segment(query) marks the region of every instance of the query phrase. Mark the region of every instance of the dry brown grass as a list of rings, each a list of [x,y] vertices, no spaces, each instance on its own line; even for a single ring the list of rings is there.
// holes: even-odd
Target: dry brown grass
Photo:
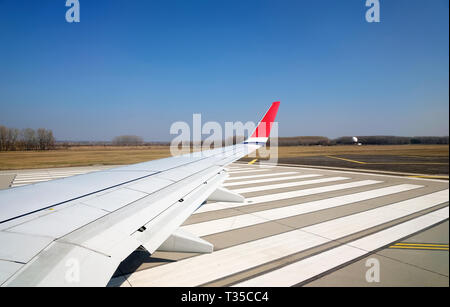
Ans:
[[[109,146],[77,146],[67,149],[63,149],[48,151],[30,151],[0,152],[0,170],[43,168],[97,165],[108,165],[131,164],[151,160],[158,159],[170,156],[169,146],[147,146],[131,147]],[[286,147],[279,147],[279,158],[335,155],[385,155],[406,156],[429,157],[448,157],[450,148],[446,145],[405,145],[383,146],[372,145],[374,146],[308,146]]]
[[[279,147],[278,152],[279,158],[301,157],[316,156],[341,155],[384,155],[418,157],[449,157],[449,145],[373,145],[359,146],[343,145],[341,146],[293,146]]]
[[[98,165],[107,165],[130,164],[151,160],[158,159],[170,156],[169,146],[122,147],[108,146],[81,146],[67,149],[54,150],[48,151],[28,151],[0,152],[0,170],[22,169],[41,168]]]

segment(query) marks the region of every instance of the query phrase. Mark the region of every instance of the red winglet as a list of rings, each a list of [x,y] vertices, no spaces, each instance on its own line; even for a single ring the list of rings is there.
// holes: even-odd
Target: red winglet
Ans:
[[[252,135],[251,138],[266,137],[267,139],[270,135],[270,132],[272,125],[275,120],[278,110],[280,103],[278,100],[277,102],[273,102],[271,106],[261,121]]]

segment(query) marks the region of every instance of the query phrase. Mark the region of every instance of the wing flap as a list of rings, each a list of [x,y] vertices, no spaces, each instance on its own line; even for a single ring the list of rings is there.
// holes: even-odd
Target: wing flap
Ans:
[[[158,251],[175,252],[201,253],[209,253],[213,252],[213,245],[210,243],[180,228],[179,228],[165,241],[158,249]]]
[[[14,274],[14,276],[5,282],[4,286],[94,286],[103,285],[107,283],[117,267],[120,263],[119,259],[103,255],[82,247],[58,242],[53,242],[47,248],[37,255],[33,261],[22,267]]]
[[[145,231],[133,233],[133,237],[140,241],[145,248],[151,253],[157,250],[180,226],[209,196],[226,179],[227,175],[224,171],[212,177],[184,196],[182,202],[177,202],[170,206],[170,207],[148,223],[144,224]]]
[[[52,242],[53,238],[39,236],[35,235],[23,234],[0,231],[0,259],[10,261],[21,263],[27,263],[37,254],[48,245]]]
[[[0,260],[0,285],[4,283],[8,278],[21,268],[24,264],[15,262]]]

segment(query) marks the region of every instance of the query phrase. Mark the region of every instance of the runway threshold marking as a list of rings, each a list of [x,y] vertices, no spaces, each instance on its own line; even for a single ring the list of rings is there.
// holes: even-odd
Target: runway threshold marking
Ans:
[[[238,193],[250,193],[254,192],[272,190],[293,187],[297,187],[307,185],[311,185],[321,183],[333,182],[338,181],[351,179],[348,177],[331,177],[327,178],[310,180],[298,181],[286,183],[272,184],[263,185],[255,187],[244,188],[236,189],[232,189],[233,192]]]
[[[235,216],[182,226],[183,229],[198,236],[204,236],[259,224],[267,222],[304,214],[351,204],[407,191],[423,187],[416,185],[402,184],[399,185],[362,192],[309,202],[290,205],[285,207],[271,209],[245,214]]]
[[[379,211],[355,216],[351,220],[339,218],[337,223],[332,220],[323,221],[328,225],[313,224],[314,228],[305,229],[313,237],[304,237],[304,231],[290,234],[283,232],[285,235],[273,233],[274,237],[264,237],[251,241],[237,241],[232,244],[227,244],[205,258],[201,255],[180,260],[132,273],[128,281],[130,285],[154,285],[158,286],[165,285],[174,286],[179,284],[187,286],[206,284],[228,276],[231,282],[227,281],[226,285],[232,285],[245,279],[257,276],[247,272],[252,268],[259,274],[264,274],[273,269],[277,270],[286,265],[283,257],[319,245],[322,238],[326,242],[353,233],[359,232],[363,229],[372,229],[373,224],[380,225],[413,212],[419,212],[437,203],[445,205],[442,201],[448,201],[448,190],[438,194],[430,195],[431,199],[416,198],[406,203],[400,200],[411,197],[407,194],[394,198],[401,202],[394,208],[389,206],[390,199],[381,199],[377,201],[388,207]],[[311,211],[327,209],[360,200],[376,198],[400,191],[398,185],[366,191],[338,196],[333,199],[321,199],[311,202],[302,202],[277,208],[265,207],[256,212],[249,214],[241,214],[235,217],[216,219],[188,225],[183,227],[191,227],[201,233],[208,235],[263,223],[276,219],[302,214]],[[345,264],[354,257],[381,248],[386,248],[421,229],[425,229],[443,219],[448,218],[448,206],[443,211],[434,211],[427,217],[390,230],[388,237],[384,231],[361,241],[355,246],[355,241],[350,241],[346,244],[357,249],[351,249],[342,248],[325,257],[325,267],[320,267],[321,261],[317,262],[313,261],[313,265],[304,267],[297,272],[290,282],[297,283],[301,274],[313,273],[308,278],[314,277],[314,271],[329,268],[334,269],[337,261]],[[245,178],[254,182],[256,178],[266,178],[278,176],[298,175],[303,172],[295,172],[291,174],[281,173],[275,174],[271,173],[256,174],[233,177],[232,183]],[[240,232],[226,232],[226,236],[232,237]],[[342,233],[342,228],[352,228]],[[276,266],[272,265],[270,261],[277,261]],[[269,269],[262,267],[257,265],[268,265]],[[306,258],[296,258],[296,261]],[[125,280],[123,276],[117,279]],[[236,274],[242,274],[242,278]]]
[[[404,249],[425,250],[437,250],[448,251],[449,249],[449,245],[447,244],[440,244],[420,243],[396,243],[396,244],[389,246],[389,248],[394,249]]]
[[[230,182],[231,181],[235,182],[239,180],[248,179],[259,178],[268,177],[272,177],[279,178],[274,176],[284,176],[288,175],[301,174],[298,172],[286,172],[274,173],[272,172],[268,174],[252,175],[243,176],[229,177],[226,181],[226,182]]]
[[[448,201],[448,190],[445,190],[368,211],[320,223],[313,226],[304,227],[276,235],[222,249],[209,254],[204,254],[133,273],[126,278],[134,286],[144,285],[171,286],[197,286],[256,267],[263,264],[324,244],[397,219]],[[371,250],[384,246],[448,218],[448,207],[415,219],[411,222],[402,223],[399,227],[391,227],[392,236],[387,236],[384,232],[369,236],[367,240],[358,240],[348,244],[353,246],[352,251],[356,251],[358,256],[364,255]],[[322,269],[321,265],[312,265],[303,270],[296,271],[294,277],[298,277],[298,272],[304,272],[314,269]],[[272,286],[286,279],[280,278],[271,279]],[[324,263],[333,264],[330,268],[336,267],[334,262],[326,261]],[[343,259],[334,255],[330,259]],[[344,263],[349,260],[345,259]]]
[[[227,172],[230,174],[238,174],[242,173],[259,172],[266,171],[269,169],[251,169],[247,170],[233,171],[231,171]]]
[[[257,159],[255,159],[251,161],[247,164],[251,165],[255,163],[255,162],[259,160]]]
[[[72,176],[90,173],[92,172],[102,170],[99,168],[90,168],[92,169],[76,170],[53,170],[41,171],[43,170],[32,171],[18,172],[15,177],[10,186],[11,187],[17,187],[35,183],[44,182],[56,179],[66,178]]]
[[[224,187],[228,187],[244,185],[255,184],[271,182],[277,182],[290,180],[297,179],[303,179],[308,178],[319,177],[323,175],[315,174],[306,174],[304,175],[291,176],[279,177],[262,179],[250,180],[246,181],[242,181],[227,183],[223,184]]]
[[[260,196],[246,198],[247,202],[243,203],[224,203],[222,202],[208,203],[200,207],[194,214],[202,213],[212,211],[241,207],[267,202],[299,197],[306,196],[328,192],[342,190],[359,187],[382,183],[382,181],[370,180],[363,180],[359,181],[341,184],[326,186],[295,191],[276,193]]]

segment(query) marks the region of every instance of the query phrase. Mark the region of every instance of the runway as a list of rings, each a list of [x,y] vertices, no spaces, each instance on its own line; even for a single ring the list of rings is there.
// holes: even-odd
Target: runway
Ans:
[[[319,286],[336,285],[336,278],[340,285],[374,286],[379,285],[421,285],[448,286],[448,250],[394,250],[385,248],[412,235],[420,234],[426,237],[426,241],[448,244],[448,181],[423,180],[390,176],[290,167],[261,168],[257,165],[236,164],[230,166],[230,177],[223,186],[246,196],[246,203],[209,203],[202,206],[183,224],[183,229],[200,236],[215,245],[215,251],[211,254],[189,254],[157,252],[150,257],[143,251],[138,251],[123,262],[109,286],[277,286],[314,285]],[[379,259],[382,279],[377,283],[368,283],[365,279],[366,270],[365,257]],[[433,231],[434,227],[441,227],[437,235],[433,233],[429,239],[427,233]],[[343,279],[341,275],[345,269],[350,269]],[[398,263],[397,268],[392,268],[391,262]]]
[[[0,189],[4,188],[13,187],[17,187],[30,184],[68,177],[111,168],[115,166],[88,166],[86,167],[75,167],[59,168],[39,169],[35,170],[31,169],[30,170],[4,171],[0,171]]]
[[[213,202],[204,204],[183,224],[182,228],[214,244],[214,252],[210,254],[156,252],[150,256],[145,250],[137,250],[123,262],[110,281],[109,286],[385,286],[448,286],[448,245],[449,185],[447,181],[297,167],[275,167],[234,163],[229,168],[230,176],[223,186],[246,197],[245,203],[231,203]],[[12,186],[32,183],[78,173],[97,170],[101,168],[71,168],[64,170],[39,170],[17,173],[12,181]],[[372,261],[379,262],[380,277],[378,281],[366,279]]]

